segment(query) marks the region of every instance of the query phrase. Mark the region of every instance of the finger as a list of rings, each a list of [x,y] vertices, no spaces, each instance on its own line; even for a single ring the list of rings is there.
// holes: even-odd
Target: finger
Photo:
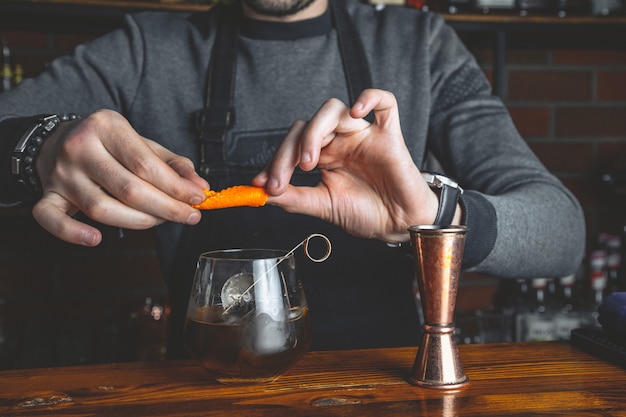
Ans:
[[[82,143],[90,143],[89,153],[83,150],[83,157],[76,162],[82,166],[82,170],[57,170],[56,175],[58,180],[46,185],[46,190],[55,191],[64,196],[81,210],[96,220],[109,223],[110,213],[105,210],[111,208],[112,201],[108,195],[109,203],[103,207],[98,206],[99,200],[93,197],[101,193],[98,184],[123,203],[115,205],[127,211],[131,209],[138,210],[132,217],[141,224],[153,222],[155,218],[194,225],[199,219],[200,213],[189,205],[197,204],[204,200],[204,193],[199,185],[182,177],[156,154],[149,145],[150,141],[140,137],[124,123],[119,127],[123,133],[110,135],[106,129],[99,131],[102,113],[97,113],[94,122],[80,132],[76,132],[65,152],[69,153]],[[170,159],[175,158],[163,148],[153,145],[162,154],[167,154]],[[100,141],[87,140],[94,137],[102,137]],[[129,149],[122,149],[122,144],[127,145]],[[137,216],[138,212],[143,212],[143,216]],[[79,176],[81,172],[85,173],[83,177]],[[179,162],[184,165],[180,156]]]
[[[186,180],[175,170],[156,154],[145,142],[141,141],[137,142],[133,141],[131,145],[115,140],[106,144],[109,152],[116,157],[121,164],[133,174],[148,183],[152,184],[157,188],[169,196],[192,205],[199,199],[203,198],[201,187],[191,182]],[[180,159],[176,167],[186,172],[190,171]]]
[[[397,102],[394,95],[390,92],[376,89],[366,89],[359,96],[350,110],[351,116],[355,118],[362,118],[372,111],[374,111],[375,117],[375,124],[381,127],[388,128],[399,128],[399,116]]]
[[[309,171],[315,168],[319,160],[319,156],[322,148],[328,144],[334,137],[334,133],[343,118],[349,117],[348,113],[349,109],[344,103],[336,99],[328,99],[316,113],[303,131],[302,134],[299,166],[305,171]]]
[[[76,196],[72,201],[81,211],[94,220],[110,225],[135,229],[143,229],[151,227],[165,220],[188,224],[194,224],[198,222],[201,214],[187,203],[171,197],[160,189],[136,176],[121,166],[112,158],[99,158],[101,168],[91,173],[91,178],[81,177],[75,177],[71,184],[66,185],[67,189],[63,195]],[[96,184],[106,184],[105,192]],[[204,198],[197,199],[199,204]]]
[[[317,217],[326,221],[331,221],[332,217],[332,208],[328,202],[330,200],[327,189],[322,183],[315,187],[299,187],[291,185],[287,186],[282,194],[274,196],[270,195],[266,203],[278,206],[288,212],[302,214]]]
[[[283,141],[278,148],[270,162],[253,180],[253,184],[265,188],[269,194],[279,194],[284,192],[285,188],[289,183],[292,175],[300,160],[300,149],[298,145],[301,134],[307,123],[304,121],[296,121],[292,126]]]
[[[69,243],[87,246],[96,246],[102,241],[102,234],[98,229],[74,219],[70,215],[76,213],[76,208],[68,202],[55,194],[49,194],[41,199],[34,205],[32,213],[34,218],[43,228],[56,237]]]
[[[182,178],[186,179],[196,184],[202,190],[211,188],[207,180],[200,176],[196,171],[193,162],[188,158],[183,157],[172,152],[155,142],[149,141],[148,143],[153,147],[153,151]],[[194,189],[194,194],[191,199],[191,204],[200,204],[195,202],[198,198],[203,199],[204,195],[202,191],[198,195]]]
[[[89,116],[89,127],[82,132],[85,135],[94,135],[101,138],[101,146],[130,172],[147,182],[153,184],[159,189],[171,197],[189,204],[203,199],[202,187],[184,178],[158,155],[166,154],[170,163],[174,157],[172,153],[168,152],[159,145],[137,134],[128,121],[116,113],[105,111],[100,111]],[[177,167],[185,164],[179,161]]]
[[[359,134],[371,125],[361,117],[354,118],[350,113],[350,109],[342,102],[336,99],[330,99],[320,108],[303,133],[301,141],[302,155],[313,155],[308,159],[303,158],[299,166],[304,170],[310,170],[317,166],[321,168],[333,168],[335,163],[340,163],[340,160],[335,160],[333,155],[327,155],[323,164],[320,155],[323,149],[331,144],[335,144],[338,135],[347,138],[351,140],[350,146],[354,148],[359,140]]]

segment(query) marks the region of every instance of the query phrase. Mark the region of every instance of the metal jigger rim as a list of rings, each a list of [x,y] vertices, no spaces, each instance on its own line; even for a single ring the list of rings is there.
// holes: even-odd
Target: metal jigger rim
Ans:
[[[408,231],[418,232],[421,231],[440,231],[450,233],[454,233],[465,232],[468,230],[467,226],[459,225],[438,225],[427,224],[423,225],[412,225],[407,228]]]

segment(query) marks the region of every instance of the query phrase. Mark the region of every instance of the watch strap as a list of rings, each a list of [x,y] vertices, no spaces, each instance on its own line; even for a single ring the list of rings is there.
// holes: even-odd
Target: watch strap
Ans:
[[[460,194],[458,189],[444,184],[440,189],[439,198],[439,206],[433,225],[451,225],[456,211],[456,207]]]
[[[459,186],[457,182],[446,176],[439,174],[427,172],[422,172],[422,175],[425,181],[432,187],[439,191],[439,204],[437,213],[433,225],[448,225],[452,223],[456,210],[456,206],[460,196],[463,192],[463,189]]]
[[[42,196],[42,188],[40,180],[35,168],[36,161],[40,150],[46,140],[56,129],[61,123],[74,120],[80,117],[70,112],[70,114],[54,115],[43,115],[38,118],[37,122],[30,126],[17,143],[11,154],[11,172],[15,178],[17,183],[23,186],[29,200],[36,201]]]

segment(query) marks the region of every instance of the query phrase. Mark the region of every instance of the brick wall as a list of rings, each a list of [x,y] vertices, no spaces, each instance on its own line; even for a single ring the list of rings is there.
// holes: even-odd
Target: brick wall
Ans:
[[[593,248],[600,233],[621,235],[626,221],[624,194],[607,190],[599,180],[602,173],[615,170],[626,170],[626,48],[596,48],[592,41],[591,47],[531,48],[509,48],[506,52],[506,85],[503,98],[519,131],[547,168],[561,179],[580,201],[585,211],[587,227],[587,248]],[[460,291],[457,303],[457,320],[465,324],[463,330],[472,336],[476,322],[473,313],[476,309],[485,309],[496,292],[502,295],[511,289],[498,288],[497,282],[482,276],[471,276]],[[473,47],[470,43],[470,48],[489,77],[493,77],[494,56],[491,48]],[[582,266],[582,277],[586,278],[588,266],[586,260]],[[583,289],[589,284],[582,282]]]
[[[0,212],[3,236],[0,245],[0,368],[54,365],[132,359],[136,358],[128,332],[130,313],[142,305],[145,296],[166,301],[166,295],[149,232],[126,232],[122,239],[116,229],[107,229],[102,247],[92,249],[76,247],[54,240],[32,220],[27,209],[15,209]],[[507,50],[506,94],[504,98],[520,131],[544,163],[576,194],[585,208],[590,245],[598,232],[620,233],[622,227],[624,210],[621,201],[604,193],[598,185],[598,174],[604,170],[626,166],[626,49],[512,49]],[[35,75],[55,56],[71,51],[74,45],[89,39],[91,35],[59,33],[42,33],[0,30],[12,49],[14,62],[22,63],[26,77]],[[496,280],[491,277],[468,276],[460,293],[457,305],[461,311],[469,312],[488,305],[496,289]],[[492,76],[492,49],[469,45],[488,76]]]
[[[625,220],[622,199],[606,192],[600,183],[600,174],[607,171],[626,168],[626,49],[572,49],[535,50],[512,50],[508,52],[507,91],[506,101],[516,125],[531,147],[548,168],[559,177],[579,198],[587,214],[588,243],[592,245],[598,233],[603,232],[620,234]]]

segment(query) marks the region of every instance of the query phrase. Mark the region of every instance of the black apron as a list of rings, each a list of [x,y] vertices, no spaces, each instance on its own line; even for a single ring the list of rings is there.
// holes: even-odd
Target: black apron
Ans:
[[[296,251],[297,268],[308,300],[313,330],[312,350],[361,348],[418,345],[420,335],[420,326],[413,295],[413,261],[411,256],[379,241],[355,238],[337,227],[313,217],[288,213],[277,207],[267,206],[259,208],[236,208],[204,212],[200,224],[185,227],[177,252],[172,274],[167,277],[171,306],[169,357],[183,357],[182,332],[187,303],[198,256],[208,250],[231,248],[272,248],[289,250],[313,233],[323,233],[332,241],[332,256],[323,263],[314,263],[306,258],[302,250]],[[215,190],[231,185],[250,182],[251,175],[230,172],[222,159],[222,149],[226,132],[234,122],[235,112],[232,106],[239,20],[241,16],[241,7],[224,7],[209,67],[205,108],[198,113],[196,118],[199,135],[200,155],[199,172],[208,179]],[[342,0],[330,0],[330,9],[340,48],[351,104],[361,91],[372,86],[368,63],[358,34]],[[299,185],[316,185],[320,176],[308,173],[294,176],[291,183]]]

